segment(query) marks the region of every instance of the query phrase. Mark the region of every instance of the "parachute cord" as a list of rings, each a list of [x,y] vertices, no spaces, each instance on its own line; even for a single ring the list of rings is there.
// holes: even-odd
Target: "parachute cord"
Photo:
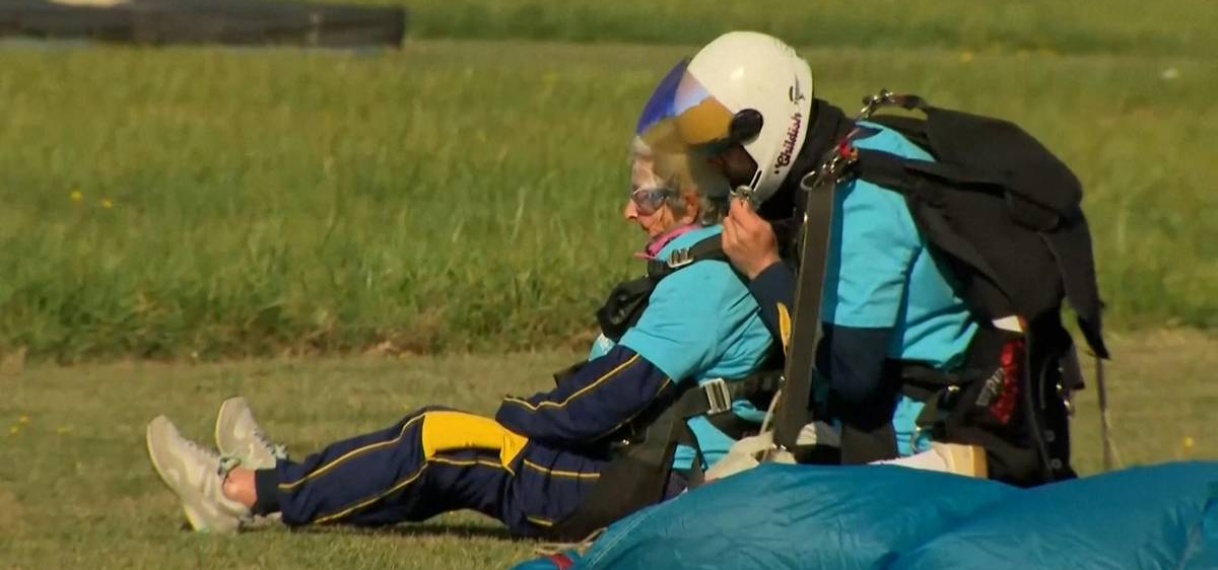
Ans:
[[[775,416],[777,405],[782,395],[782,389],[779,388],[773,397],[768,408],[760,429],[760,433],[765,433],[770,430]]]

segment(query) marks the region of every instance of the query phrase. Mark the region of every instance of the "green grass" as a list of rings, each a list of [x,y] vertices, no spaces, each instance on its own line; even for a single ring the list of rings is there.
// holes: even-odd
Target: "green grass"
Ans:
[[[1098,0],[1071,2],[1048,0],[1011,0],[1000,2],[977,2],[973,0],[825,0],[794,2],[787,0],[758,0],[710,3],[703,0],[563,0],[365,0],[377,4],[404,4],[411,11],[410,36],[428,38],[526,38],[543,40],[632,42],[670,44],[699,44],[732,29],[750,29],[774,34],[794,44],[825,47],[910,48],[930,47],[979,51],[1047,50],[1065,53],[1186,54],[1211,57],[1218,53],[1210,40],[1212,22],[1218,21],[1218,5],[1207,0],[1176,0],[1149,3],[1142,0]]]
[[[209,444],[216,407],[223,398],[239,393],[249,397],[265,428],[296,455],[307,454],[332,440],[393,424],[407,411],[425,404],[442,403],[481,413],[492,413],[502,393],[527,394],[550,384],[548,373],[577,356],[571,353],[551,352],[530,355],[417,357],[402,359],[286,360],[204,365],[123,364],[59,367],[43,364],[15,373],[12,366],[0,366],[0,512],[0,568],[37,570],[62,568],[137,569],[218,568],[249,569],[432,569],[503,568],[528,556],[535,543],[508,541],[495,521],[465,513],[373,533],[331,530],[290,533],[277,528],[233,537],[202,536],[180,531],[182,517],[174,499],[153,473],[143,449],[144,424],[155,415],[165,413],[189,436]],[[1185,459],[1218,459],[1218,387],[1209,379],[1218,362],[1216,341],[1193,334],[1144,334],[1114,338],[1116,360],[1109,368],[1110,397],[1117,449],[1124,466]],[[1085,475],[1101,470],[1094,379],[1089,377],[1090,388],[1080,394],[1074,427],[1076,464]]]
[[[5,124],[0,140],[0,353],[26,347],[36,359],[220,357],[362,350],[378,345],[415,352],[581,346],[594,322],[591,315],[613,281],[643,270],[630,256],[643,235],[619,218],[627,185],[626,150],[635,115],[660,74],[689,48],[446,41],[413,43],[404,52],[372,55],[289,51],[8,49],[0,52],[0,101],[4,101]],[[803,49],[817,70],[817,94],[854,112],[861,97],[883,87],[920,93],[939,104],[1005,116],[1022,123],[1070,163],[1084,180],[1110,322],[1127,329],[1170,324],[1209,328],[1218,326],[1218,195],[1211,191],[1218,167],[1205,153],[1218,146],[1218,109],[1212,102],[1218,71],[1203,61],[1115,55],[961,54],[953,50]]]

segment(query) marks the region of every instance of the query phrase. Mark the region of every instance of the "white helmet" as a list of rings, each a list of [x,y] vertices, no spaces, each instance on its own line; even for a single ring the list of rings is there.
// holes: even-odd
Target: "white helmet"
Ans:
[[[644,144],[658,150],[665,147],[721,149],[731,144],[741,144],[758,166],[747,188],[759,203],[773,195],[786,177],[803,144],[811,119],[813,80],[810,66],[789,46],[777,38],[762,33],[737,31],[722,35],[705,46],[693,58],[680,61],[657,87],[639,119],[636,134]]]

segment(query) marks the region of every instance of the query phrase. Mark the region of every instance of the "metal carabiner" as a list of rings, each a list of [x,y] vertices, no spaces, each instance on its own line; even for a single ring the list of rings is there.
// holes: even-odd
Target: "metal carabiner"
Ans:
[[[865,120],[875,113],[879,108],[888,105],[896,104],[895,96],[891,91],[885,88],[880,90],[877,94],[864,98],[863,103],[864,105],[856,117],[856,121]]]

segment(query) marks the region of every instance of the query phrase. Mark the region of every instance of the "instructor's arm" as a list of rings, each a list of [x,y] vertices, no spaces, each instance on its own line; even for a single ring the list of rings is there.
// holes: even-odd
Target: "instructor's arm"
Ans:
[[[789,341],[783,331],[790,329],[781,325],[782,319],[789,319],[793,305],[796,286],[795,274],[790,267],[781,261],[775,234],[771,225],[757,214],[747,200],[733,200],[728,216],[724,221],[724,230],[722,236],[722,247],[734,267],[750,280],[749,288],[761,309],[763,319],[769,328],[782,343],[785,352]]]

